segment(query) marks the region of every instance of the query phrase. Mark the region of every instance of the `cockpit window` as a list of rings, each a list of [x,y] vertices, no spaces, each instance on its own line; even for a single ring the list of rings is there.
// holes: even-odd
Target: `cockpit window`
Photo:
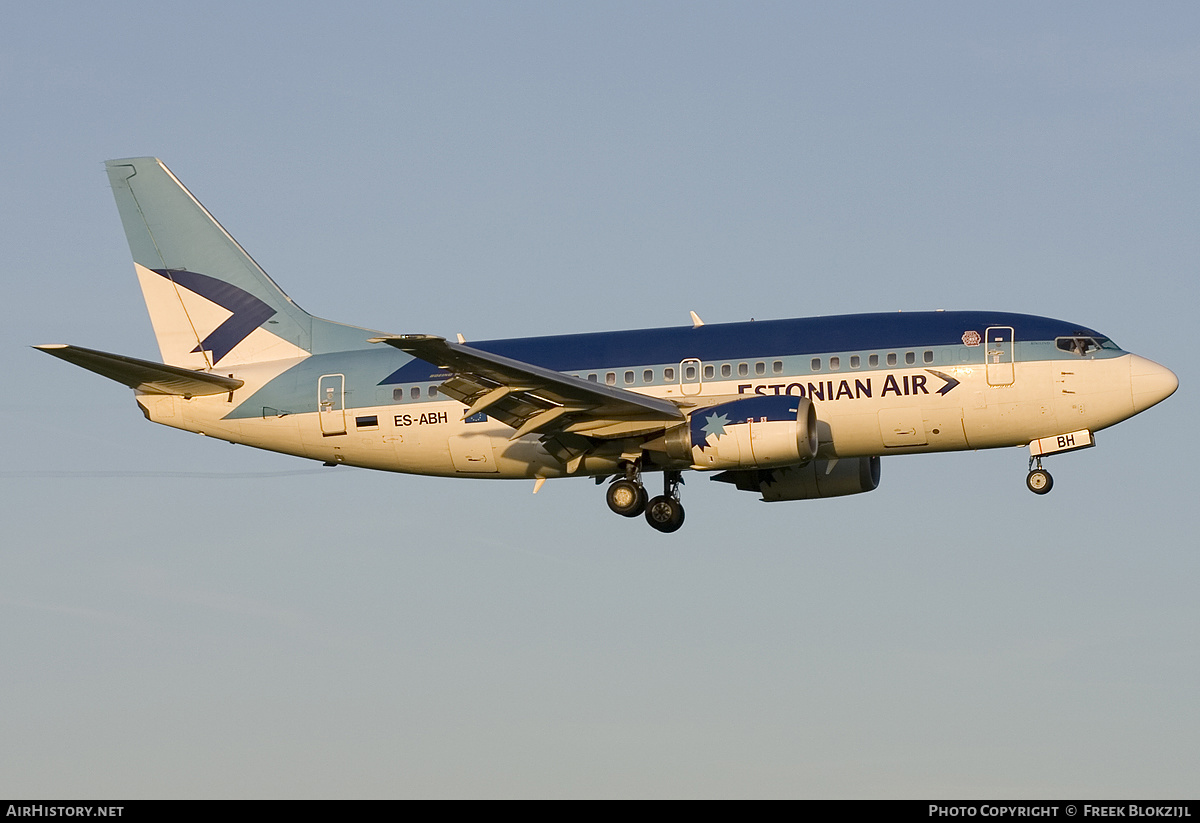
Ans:
[[[1086,356],[1093,353],[1102,347],[1092,336],[1080,336],[1061,337],[1056,339],[1056,346],[1059,350],[1080,356]]]

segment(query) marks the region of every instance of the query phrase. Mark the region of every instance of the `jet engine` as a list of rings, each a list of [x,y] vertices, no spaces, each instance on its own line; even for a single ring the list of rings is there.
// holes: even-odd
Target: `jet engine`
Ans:
[[[782,395],[751,397],[696,410],[690,414],[688,422],[667,432],[665,445],[668,456],[676,460],[685,460],[698,470],[762,468],[800,464],[813,459],[818,445],[815,407],[807,397]]]
[[[831,460],[814,460],[805,465],[754,471],[727,471],[713,477],[717,481],[733,483],[740,490],[760,492],[764,501],[771,502],[832,497],[868,492],[878,488],[880,476],[880,457],[872,456]]]

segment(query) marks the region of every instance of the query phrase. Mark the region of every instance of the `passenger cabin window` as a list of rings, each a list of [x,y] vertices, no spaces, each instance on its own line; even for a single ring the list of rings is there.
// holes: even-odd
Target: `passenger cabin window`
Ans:
[[[437,386],[430,386],[428,389],[427,396],[431,398],[436,397],[438,392],[437,390]]]
[[[829,366],[830,370],[835,371],[840,369],[840,357],[836,356],[831,356],[829,359]]]
[[[653,383],[654,379],[654,374],[652,369],[645,369],[643,375],[643,382],[647,384]]]
[[[850,359],[850,368],[856,369],[860,368],[861,363],[860,356],[856,355],[852,355]]]
[[[684,373],[685,379],[690,380],[695,380],[697,373],[695,366],[688,364],[684,369]]]
[[[410,390],[410,398],[414,400],[419,399],[421,392],[420,387],[413,386]]]
[[[926,364],[933,363],[934,359],[934,353],[930,350],[926,350],[923,354],[923,359]]]
[[[665,367],[663,374],[663,378],[665,382],[674,382],[675,378],[675,369],[672,367]]]
[[[587,375],[587,380],[591,382],[598,382],[597,374],[592,373]]]
[[[748,364],[743,362],[738,364],[738,372],[739,376],[748,376],[749,371]]]
[[[704,365],[704,375],[705,379],[712,379],[715,375],[715,369],[713,365]]]
[[[892,366],[897,365],[897,355],[894,353],[887,353],[887,365]]]
[[[608,372],[605,377],[606,385],[616,385],[616,376],[614,372]]]
[[[879,356],[876,354],[871,354],[868,359],[869,367],[877,367],[879,364]]]
[[[624,381],[626,385],[634,384],[635,380],[635,374],[633,370],[629,370],[624,373]]]
[[[915,364],[915,353],[910,351],[905,353],[905,361],[906,365],[911,365]]]
[[[814,372],[819,372],[821,369],[821,358],[812,358],[811,363],[811,370]]]
[[[766,371],[766,367],[765,363],[760,361],[755,363],[755,373],[760,376],[765,375]]]
[[[730,364],[722,364],[721,369],[721,377],[730,377],[732,373],[732,369]]]
[[[783,363],[779,360],[775,360],[772,365],[772,370],[774,374],[783,374]]]

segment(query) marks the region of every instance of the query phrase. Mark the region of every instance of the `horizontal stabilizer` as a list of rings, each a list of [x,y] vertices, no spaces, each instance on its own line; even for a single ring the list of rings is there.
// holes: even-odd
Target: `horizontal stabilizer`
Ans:
[[[154,394],[175,395],[187,397],[211,395],[234,391],[244,385],[243,380],[166,365],[160,363],[63,344],[34,346],[47,353],[139,391]]]

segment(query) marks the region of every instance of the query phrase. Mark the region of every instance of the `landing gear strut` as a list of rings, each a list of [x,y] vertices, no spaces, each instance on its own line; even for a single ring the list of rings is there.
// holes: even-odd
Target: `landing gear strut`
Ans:
[[[679,471],[665,470],[664,475],[664,494],[651,499],[646,506],[645,515],[647,521],[651,527],[661,532],[670,533],[678,530],[684,522],[684,510],[680,502],[678,488],[681,483],[681,475]]]
[[[611,482],[606,493],[606,503],[614,513],[627,517],[635,517],[644,513],[647,521],[651,527],[661,532],[670,533],[680,529],[684,520],[684,511],[679,499],[679,487],[682,483],[681,471],[664,470],[664,493],[649,500],[642,482],[640,461],[624,461],[623,466],[625,474]]]
[[[1028,489],[1036,494],[1043,495],[1051,491],[1053,484],[1053,479],[1049,472],[1042,468],[1041,457],[1031,457],[1029,465],[1030,470],[1027,476],[1026,484]]]

